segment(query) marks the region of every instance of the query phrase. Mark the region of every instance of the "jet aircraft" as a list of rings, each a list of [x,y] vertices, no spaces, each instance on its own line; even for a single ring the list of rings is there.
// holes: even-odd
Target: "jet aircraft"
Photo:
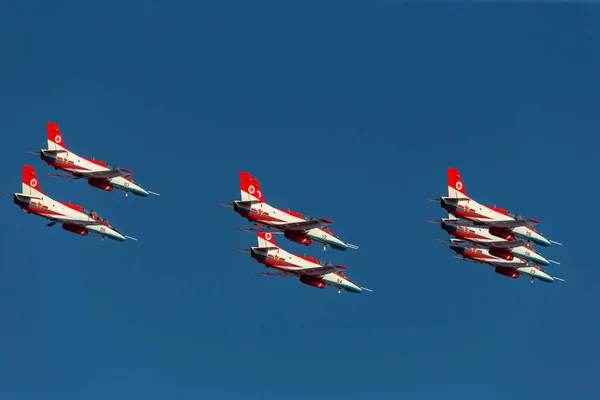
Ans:
[[[48,122],[47,127],[47,139],[48,149],[43,149],[30,153],[35,154],[39,154],[42,160],[56,169],[66,172],[69,175],[62,175],[56,174],[51,176],[58,177],[76,179],[87,179],[89,185],[107,191],[111,191],[115,188],[124,191],[126,196],[130,193],[140,196],[146,197],[150,194],[158,195],[157,193],[146,190],[133,180],[131,176],[133,171],[123,168],[116,167],[99,160],[85,158],[78,155],[67,149],[64,139],[60,131],[58,124],[52,122]]]
[[[85,236],[90,232],[101,236],[102,240],[106,237],[119,241],[125,241],[127,237],[128,239],[138,240],[121,233],[111,226],[107,220],[103,218],[94,210],[88,210],[78,205],[70,204],[54,200],[42,192],[36,171],[32,166],[23,166],[22,189],[22,193],[13,193],[14,203],[18,205],[22,210],[28,213],[43,217],[51,221],[47,226],[52,226],[59,222],[66,231]]]
[[[476,246],[482,246],[486,247],[491,255],[502,259],[511,260],[515,257],[527,262],[531,262],[539,265],[548,266],[550,263],[561,264],[555,261],[546,259],[539,252],[535,250],[530,242],[520,239],[516,239],[514,235],[506,239],[496,237],[489,232],[490,229],[485,226],[479,225],[466,220],[457,219],[456,217],[450,216],[450,218],[430,222],[440,222],[442,229],[452,236],[472,243]]]
[[[448,168],[448,197],[442,197],[438,199],[429,199],[433,201],[439,201],[441,206],[450,214],[460,219],[467,220],[488,227],[490,234],[498,238],[507,239],[514,236],[527,241],[544,246],[550,246],[552,243],[560,245],[560,243],[553,241],[547,239],[534,228],[534,225],[541,223],[537,220],[533,219],[524,219],[519,215],[500,208],[483,205],[475,201],[467,195],[464,183],[458,170],[454,168]]]
[[[319,288],[324,288],[328,285],[338,288],[338,294],[343,289],[349,292],[356,293],[360,293],[364,290],[369,291],[373,291],[359,286],[349,280],[344,273],[347,267],[326,262],[310,257],[296,255],[289,253],[278,246],[275,241],[274,235],[270,232],[261,232],[257,234],[258,243],[258,247],[253,247],[249,249],[240,250],[240,252],[250,252],[251,256],[258,262],[277,271],[271,272],[257,272],[257,274],[265,276],[297,276],[302,283]]]
[[[266,203],[259,181],[247,172],[240,172],[241,201],[237,200],[220,206],[231,207],[244,218],[251,222],[255,225],[239,229],[248,232],[261,232],[282,233],[290,241],[308,246],[315,242],[322,244],[325,251],[328,246],[336,250],[357,249],[359,247],[343,241],[333,234],[333,230],[328,227],[333,221],[326,219],[318,219],[309,217],[296,212],[279,209]]]
[[[493,266],[496,273],[516,279],[521,275],[525,275],[531,277],[531,282],[535,279],[545,282],[551,283],[556,280],[563,281],[563,279],[551,276],[539,267],[530,265],[531,264],[518,258],[506,259],[492,255],[485,246],[475,245],[469,242],[458,239],[451,239],[449,242],[440,240],[441,242],[449,245],[451,249],[459,255],[459,259],[466,260]]]

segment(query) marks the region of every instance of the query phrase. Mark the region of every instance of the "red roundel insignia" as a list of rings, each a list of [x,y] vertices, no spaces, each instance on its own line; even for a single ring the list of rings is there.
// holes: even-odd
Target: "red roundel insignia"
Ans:
[[[61,143],[62,138],[61,137],[60,135],[56,135],[55,138],[55,142],[57,143]]]
[[[249,186],[248,188],[248,192],[249,194],[253,194],[255,193],[255,189],[254,186]]]
[[[272,238],[272,234],[270,233],[266,233],[265,236],[266,240],[271,240]]]
[[[37,186],[37,182],[35,178],[34,178],[30,180],[30,185],[31,187],[35,187]]]
[[[460,191],[463,187],[462,182],[458,181],[460,182],[457,182],[455,186],[456,186],[456,189]]]

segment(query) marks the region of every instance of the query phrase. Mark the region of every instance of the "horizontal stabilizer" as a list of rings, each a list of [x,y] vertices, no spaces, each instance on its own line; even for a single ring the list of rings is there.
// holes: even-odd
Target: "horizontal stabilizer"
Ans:
[[[267,251],[278,250],[281,248],[274,246],[267,246],[263,247],[253,247],[252,249],[256,251]]]
[[[465,197],[458,197],[454,198],[448,197],[442,197],[441,199],[447,202],[455,202],[471,200],[471,198]]]
[[[30,199],[42,199],[42,197],[30,195],[20,193],[16,193],[14,194],[17,198]]]
[[[241,206],[249,207],[256,204],[260,204],[262,202],[254,200],[249,200],[251,201],[238,201],[234,202]]]
[[[439,202],[440,200],[440,198],[425,198],[426,201],[435,202]]]
[[[64,149],[55,149],[53,150],[47,149],[44,150],[32,152],[28,152],[31,154],[40,154],[40,152],[46,153],[55,154],[66,152],[68,152]]]
[[[234,203],[232,202],[228,202],[230,203],[226,203],[218,204],[222,207],[233,208]]]

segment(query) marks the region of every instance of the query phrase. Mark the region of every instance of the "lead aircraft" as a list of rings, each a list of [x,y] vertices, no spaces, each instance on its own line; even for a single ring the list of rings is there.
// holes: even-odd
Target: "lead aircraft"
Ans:
[[[516,279],[523,275],[529,276],[532,282],[536,279],[545,282],[551,283],[556,280],[563,281],[563,279],[551,276],[540,267],[531,265],[530,263],[517,258],[513,258],[509,259],[498,257],[490,253],[489,249],[484,246],[478,245],[458,239],[452,239],[449,241],[440,241],[449,245],[450,249],[457,253],[460,257],[458,258],[483,264],[493,266],[496,273]]]
[[[101,236],[102,240],[106,237],[119,241],[125,241],[127,238],[137,240],[121,233],[111,226],[107,220],[102,218],[95,210],[88,210],[78,205],[70,204],[57,201],[44,194],[41,190],[40,184],[37,177],[36,170],[30,166],[23,166],[22,189],[22,193],[13,193],[14,203],[18,205],[22,210],[28,213],[43,217],[51,221],[47,226],[53,226],[58,222],[67,231],[83,236],[87,236],[90,232]]]
[[[43,149],[30,153],[35,154],[39,154],[42,160],[55,169],[66,172],[69,175],[51,175],[56,177],[78,179],[87,179],[89,185],[107,191],[111,191],[115,188],[124,191],[126,196],[131,193],[139,196],[146,197],[150,194],[158,195],[157,193],[146,190],[133,180],[131,176],[134,171],[127,169],[113,166],[98,160],[85,158],[78,155],[67,149],[64,139],[60,131],[58,124],[51,122],[47,122],[47,136],[48,149]]]
[[[461,177],[459,170],[454,168],[448,168],[448,196],[429,200],[439,201],[441,206],[450,214],[460,219],[469,221],[487,227],[492,236],[503,239],[507,239],[514,237],[533,243],[548,247],[552,243],[560,245],[560,243],[548,240],[533,227],[541,222],[534,219],[525,219],[519,215],[500,208],[483,205],[477,202],[467,195],[464,183]]]
[[[266,203],[259,181],[247,172],[240,172],[240,181],[241,199],[220,206],[231,207],[241,216],[254,224],[255,226],[240,228],[240,230],[251,232],[260,232],[281,233],[290,241],[308,246],[315,242],[322,244],[325,250],[328,246],[337,250],[358,249],[358,246],[347,243],[338,238],[328,226],[334,223],[330,220],[311,218],[296,212],[276,208]]]
[[[257,237],[258,241],[258,246],[238,251],[243,252],[249,252],[254,259],[269,268],[277,270],[273,272],[257,272],[257,274],[264,276],[292,276],[299,277],[300,282],[318,288],[324,288],[328,285],[338,288],[340,294],[342,289],[354,293],[360,293],[364,290],[369,291],[373,291],[359,286],[349,280],[344,273],[347,267],[326,262],[310,257],[295,255],[288,252],[280,248],[276,243],[273,234],[269,232],[260,232]]]

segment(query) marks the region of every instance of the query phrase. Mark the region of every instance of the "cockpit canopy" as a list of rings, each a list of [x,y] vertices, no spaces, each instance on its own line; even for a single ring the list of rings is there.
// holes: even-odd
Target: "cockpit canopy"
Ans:
[[[94,210],[90,210],[85,208],[83,208],[83,212],[89,216],[90,217],[100,222],[106,222],[106,219],[101,216],[98,212]]]
[[[507,211],[507,212],[510,217],[515,219],[516,220],[522,220],[523,218],[519,214],[511,212],[512,211]]]

